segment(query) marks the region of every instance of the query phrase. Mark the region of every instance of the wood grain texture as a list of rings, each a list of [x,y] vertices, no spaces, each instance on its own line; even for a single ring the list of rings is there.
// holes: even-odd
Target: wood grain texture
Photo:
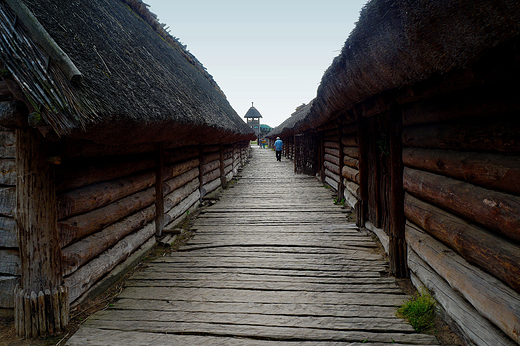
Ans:
[[[388,277],[388,263],[374,251],[375,245],[371,238],[348,221],[342,207],[334,204],[330,191],[313,177],[293,174],[292,161],[277,162],[271,151],[255,149],[251,160],[241,173],[241,179],[222,192],[216,205],[203,208],[192,226],[196,230],[194,236],[176,252],[147,263],[145,268],[133,274],[114,306],[91,317],[69,341],[67,345],[95,345],[105,342],[115,345],[137,345],[154,341],[158,344],[208,344],[243,345],[378,345],[395,343],[399,345],[421,345],[438,344],[433,336],[416,334],[408,324],[395,316],[395,310],[406,297],[392,278]]]

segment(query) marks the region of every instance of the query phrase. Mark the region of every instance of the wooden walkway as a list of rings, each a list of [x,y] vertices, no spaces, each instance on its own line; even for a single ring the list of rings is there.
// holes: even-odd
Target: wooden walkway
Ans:
[[[388,265],[376,251],[371,237],[358,232],[354,224],[348,222],[341,208],[333,204],[331,193],[312,177],[294,174],[292,161],[277,162],[271,150],[254,148],[252,161],[242,171],[242,177],[234,186],[223,193],[221,201],[205,210],[193,225],[197,230],[195,237],[178,252],[155,261],[145,270],[134,274],[114,306],[91,317],[68,342],[69,346],[98,345],[254,345],[260,346],[291,345],[319,346],[330,345],[429,345],[438,344],[434,336],[415,334],[411,326],[395,316],[396,307],[406,298],[393,279],[387,276]]]

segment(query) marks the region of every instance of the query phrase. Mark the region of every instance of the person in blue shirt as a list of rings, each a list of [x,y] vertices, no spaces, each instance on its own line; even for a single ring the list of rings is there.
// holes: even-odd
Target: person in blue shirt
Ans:
[[[281,161],[281,156],[283,147],[283,143],[279,136],[277,137],[275,142],[274,145],[276,156],[277,161]]]

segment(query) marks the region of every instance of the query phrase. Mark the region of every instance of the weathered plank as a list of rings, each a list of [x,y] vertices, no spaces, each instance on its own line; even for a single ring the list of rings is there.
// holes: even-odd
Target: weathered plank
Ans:
[[[158,344],[234,344],[230,337],[240,337],[240,345],[279,345],[288,342],[292,345],[361,345],[380,344],[414,345],[437,344],[435,337],[416,334],[408,324],[395,316],[395,310],[406,297],[388,273],[388,264],[376,250],[372,239],[347,220],[343,206],[334,205],[331,193],[312,177],[294,174],[291,161],[276,162],[271,151],[255,150],[255,157],[241,173],[241,178],[223,193],[215,206],[204,208],[192,226],[194,237],[177,252],[157,259],[132,276],[113,307],[90,318],[69,341],[69,345],[92,345],[84,330],[96,336],[91,339],[128,345],[147,344],[156,340]],[[175,337],[158,339],[153,336],[167,334],[180,334]],[[105,337],[97,339],[97,331]],[[218,176],[214,181],[221,186]]]

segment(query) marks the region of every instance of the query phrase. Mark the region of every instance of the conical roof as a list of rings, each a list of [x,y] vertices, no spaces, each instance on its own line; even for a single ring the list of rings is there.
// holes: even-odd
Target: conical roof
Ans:
[[[247,111],[244,117],[245,118],[262,118],[262,116],[258,110],[253,106],[253,102],[251,108]]]

